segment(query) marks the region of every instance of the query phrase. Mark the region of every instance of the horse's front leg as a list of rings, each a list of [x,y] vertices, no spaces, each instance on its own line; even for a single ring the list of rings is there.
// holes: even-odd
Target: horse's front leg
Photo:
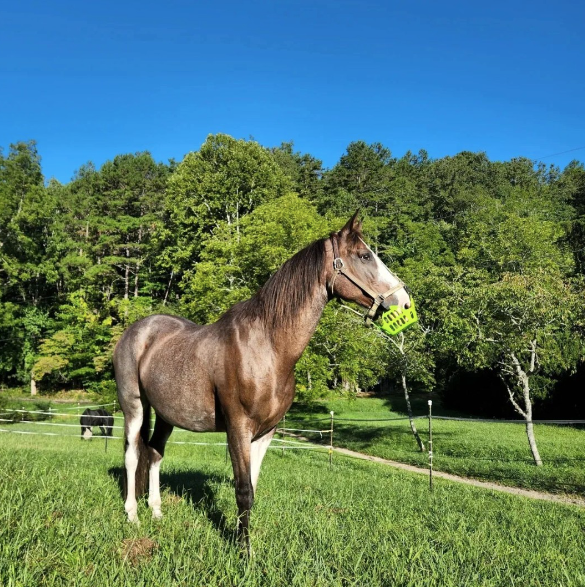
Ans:
[[[251,475],[250,459],[251,447],[251,435],[248,429],[243,426],[235,429],[228,426],[228,443],[234,474],[236,501],[238,509],[238,538],[243,548],[250,554],[250,534],[249,530],[251,509],[253,505],[254,497],[254,492]]]
[[[148,504],[152,510],[152,517],[156,519],[162,518],[160,488],[160,467],[164,454],[166,443],[172,432],[173,426],[157,415],[153,434],[149,442],[149,491]]]
[[[263,459],[274,435],[276,428],[274,428],[260,438],[255,440],[251,444],[251,453],[250,457],[251,465],[250,464],[251,472],[251,478],[254,495],[255,495],[261,466]]]

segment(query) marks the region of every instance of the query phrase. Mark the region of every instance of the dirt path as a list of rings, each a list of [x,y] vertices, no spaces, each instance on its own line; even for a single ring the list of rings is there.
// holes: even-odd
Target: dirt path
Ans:
[[[433,471],[433,477],[446,479],[457,482],[475,486],[530,498],[580,506],[585,508],[585,499],[575,496],[566,496],[500,485],[495,483],[476,480],[447,473],[438,471]],[[420,474],[429,475],[428,469],[418,467],[361,453],[347,449],[334,447],[332,451],[346,456],[383,464],[404,470]]]

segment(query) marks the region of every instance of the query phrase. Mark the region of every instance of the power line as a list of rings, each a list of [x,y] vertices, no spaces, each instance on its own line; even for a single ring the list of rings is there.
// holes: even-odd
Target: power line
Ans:
[[[540,157],[534,158],[537,159],[543,159],[552,157],[580,150],[585,149],[585,146],[581,146],[583,147],[580,147],[564,151],[555,153],[548,155]]]

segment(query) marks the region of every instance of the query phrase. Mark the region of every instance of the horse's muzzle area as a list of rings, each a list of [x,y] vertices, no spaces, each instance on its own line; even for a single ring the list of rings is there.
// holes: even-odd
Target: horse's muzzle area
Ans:
[[[408,309],[410,306],[410,300],[406,303],[401,303],[401,300],[398,295],[394,294],[386,299],[381,303],[377,313],[379,313],[383,311],[387,311],[391,306],[397,306],[401,308]]]

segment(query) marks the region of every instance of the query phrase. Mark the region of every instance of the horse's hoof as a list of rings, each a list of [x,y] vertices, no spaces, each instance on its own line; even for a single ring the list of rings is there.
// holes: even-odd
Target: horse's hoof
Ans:
[[[156,520],[159,520],[163,518],[163,515],[161,510],[153,510],[152,513],[152,518]]]
[[[138,526],[140,525],[139,519],[137,513],[135,512],[129,512],[128,515],[128,522],[129,522]]]

